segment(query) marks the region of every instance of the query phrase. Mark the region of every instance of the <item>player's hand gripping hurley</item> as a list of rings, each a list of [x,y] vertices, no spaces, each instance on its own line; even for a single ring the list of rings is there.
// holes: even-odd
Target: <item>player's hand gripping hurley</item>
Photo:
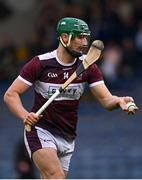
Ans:
[[[65,88],[70,84],[82,73],[91,65],[97,61],[100,57],[101,53],[104,48],[104,46],[103,42],[99,40],[94,40],[87,54],[85,59],[84,59],[80,65],[76,70],[69,78],[59,89],[60,90],[56,90],[56,91],[47,101],[36,113],[37,116],[41,115],[41,114],[49,105],[62,91],[64,91]],[[25,127],[26,131],[30,132],[31,130],[31,126],[29,124],[25,124]]]

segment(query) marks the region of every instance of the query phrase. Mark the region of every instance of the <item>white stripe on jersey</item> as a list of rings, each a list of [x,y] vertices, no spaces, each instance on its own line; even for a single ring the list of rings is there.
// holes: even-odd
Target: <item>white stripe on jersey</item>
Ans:
[[[56,58],[57,62],[62,65],[65,66],[69,66],[73,65],[76,61],[76,59],[71,63],[66,63],[68,64],[64,63],[62,63],[64,62],[60,60],[57,55],[57,50],[54,50],[54,51],[43,54],[38,56],[39,59],[41,60],[45,60],[49,59]],[[87,55],[81,55],[83,56],[79,57],[80,60],[84,60],[86,56]]]
[[[84,91],[85,85],[85,83],[74,83],[76,84],[71,84],[55,99],[56,101],[63,100],[78,100],[80,98]],[[43,96],[44,98],[49,99],[56,91],[56,90],[60,88],[63,84],[59,84],[47,83],[39,81],[36,81],[35,86],[35,91]]]
[[[93,87],[99,85],[100,84],[104,84],[104,83],[103,79],[102,81],[95,82],[91,84],[89,84],[89,87]]]
[[[43,54],[38,56],[39,59],[41,60],[45,60],[49,59],[56,58],[56,50],[54,50],[54,51],[46,53]]]
[[[30,86],[32,86],[32,83],[26,80],[19,75],[18,78],[19,79],[25,83]]]
[[[80,60],[84,60],[86,57],[86,55],[81,55],[83,56],[79,57]]]

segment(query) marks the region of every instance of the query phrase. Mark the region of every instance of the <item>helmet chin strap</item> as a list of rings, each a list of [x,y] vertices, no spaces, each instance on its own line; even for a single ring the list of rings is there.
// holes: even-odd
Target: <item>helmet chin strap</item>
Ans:
[[[59,37],[61,43],[63,46],[67,51],[73,58],[77,58],[81,56],[83,54],[81,52],[73,51],[75,50],[70,50],[69,47],[71,40],[72,36],[72,32],[71,34],[70,32],[69,37],[67,44],[64,43],[60,35],[60,39]]]
[[[60,39],[59,37],[60,41],[65,49],[66,48],[70,45],[70,44],[72,36],[72,32],[71,34],[70,32],[69,37],[67,44],[64,43],[60,35]]]

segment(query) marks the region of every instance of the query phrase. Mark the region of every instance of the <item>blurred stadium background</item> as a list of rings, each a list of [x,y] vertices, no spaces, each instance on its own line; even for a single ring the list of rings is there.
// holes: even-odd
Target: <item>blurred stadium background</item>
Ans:
[[[71,162],[69,178],[81,178],[120,179],[124,178],[129,179],[142,179],[142,143],[141,139],[142,135],[142,115],[141,111],[142,103],[142,15],[142,0],[136,0],[131,1],[127,0],[73,0],[24,0],[1,0],[0,3],[0,178],[18,178],[17,169],[18,164],[23,156],[21,149],[21,154],[17,153],[19,146],[19,142],[22,142],[23,132],[23,124],[11,114],[3,102],[3,95],[5,91],[11,83],[17,76],[20,69],[30,58],[36,55],[52,50],[57,47],[57,43],[56,24],[61,17],[68,16],[81,18],[89,23],[92,33],[92,39],[99,39],[103,40],[105,44],[105,48],[102,60],[98,63],[104,74],[105,80],[110,90],[117,95],[129,95],[134,97],[140,110],[135,116],[129,116],[121,111],[117,110],[112,112],[108,112],[101,107],[92,97],[90,93],[86,90],[79,110],[79,117],[78,135],[75,152]],[[30,91],[22,97],[25,106],[29,109],[32,102],[32,91]],[[40,177],[35,172],[35,177]]]

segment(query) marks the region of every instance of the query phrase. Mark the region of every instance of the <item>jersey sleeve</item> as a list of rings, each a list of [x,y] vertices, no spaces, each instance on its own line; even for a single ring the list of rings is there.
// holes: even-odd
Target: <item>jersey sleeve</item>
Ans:
[[[95,64],[93,64],[88,70],[88,81],[89,87],[92,87],[98,84],[104,83],[104,80],[103,75],[101,71],[97,65]]]
[[[32,85],[38,78],[40,74],[41,70],[41,64],[39,59],[37,56],[35,57],[29,61],[29,62],[24,65],[20,72],[19,78],[20,78],[25,82],[30,85]]]

